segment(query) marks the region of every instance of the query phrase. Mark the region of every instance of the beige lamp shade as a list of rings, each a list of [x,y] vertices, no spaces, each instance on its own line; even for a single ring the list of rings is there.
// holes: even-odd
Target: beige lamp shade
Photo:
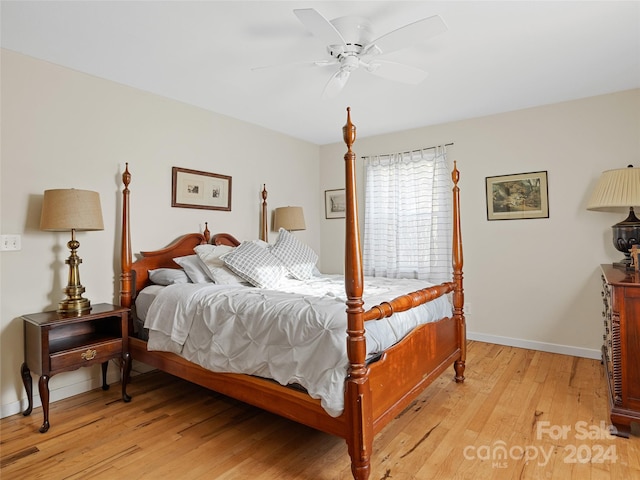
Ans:
[[[74,189],[54,189],[45,191],[42,209],[40,225],[41,230],[52,231],[69,231],[73,229],[79,231],[104,230],[99,193],[93,191]]]
[[[600,210],[613,209],[623,207],[629,207],[640,206],[640,168],[628,167],[626,168],[616,169],[603,172],[589,200],[587,207],[588,210]]]
[[[306,228],[303,211],[302,207],[292,206],[280,207],[275,209],[274,230],[277,231],[281,228],[290,231],[305,230]]]
[[[625,258],[621,261],[612,263],[615,267],[632,268],[630,252],[632,248],[640,243],[640,220],[635,216],[634,206],[640,206],[640,169],[630,165],[626,168],[610,170],[603,172],[587,205],[588,210],[614,211],[621,208],[629,208],[629,214],[626,219],[612,226],[613,242],[616,249],[624,254]]]

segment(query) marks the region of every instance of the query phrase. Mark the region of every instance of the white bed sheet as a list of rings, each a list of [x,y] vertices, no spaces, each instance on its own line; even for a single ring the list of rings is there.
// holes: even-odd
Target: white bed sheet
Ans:
[[[343,276],[323,275],[306,281],[288,280],[276,291],[238,285],[192,284],[173,285],[160,289],[146,312],[145,327],[149,329],[148,349],[174,352],[193,362],[213,371],[249,374],[273,379],[284,385],[295,383],[302,385],[313,398],[319,398],[324,409],[332,416],[340,416],[344,407],[344,382],[348,367],[346,348],[347,322]],[[449,298],[445,296],[414,309],[396,314],[390,319],[366,322],[367,356],[372,356],[395,344],[418,325],[453,315]],[[429,285],[422,281],[379,278],[366,278],[364,292],[365,309]]]

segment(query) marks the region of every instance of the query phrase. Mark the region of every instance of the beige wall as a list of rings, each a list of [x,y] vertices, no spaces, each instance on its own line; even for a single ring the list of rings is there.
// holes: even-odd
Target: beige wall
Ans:
[[[126,161],[132,173],[133,251],[161,247],[183,232],[200,230],[206,220],[212,231],[228,231],[243,239],[257,237],[261,185],[267,183],[270,210],[283,205],[302,205],[308,229],[296,235],[320,253],[323,272],[342,272],[344,222],[324,219],[324,190],[344,187],[343,143],[319,147],[250,124],[3,50],[1,78],[1,234],[22,234],[22,251],[0,253],[0,388],[1,392],[0,417],[15,413],[25,406],[19,368],[23,358],[21,314],[55,308],[66,280],[67,235],[39,231],[38,226],[43,190],[50,188],[85,188],[101,193],[105,231],[79,233],[82,281],[92,302],[114,302],[118,275],[120,175]],[[640,89],[576,101],[368,138],[362,130],[354,147],[359,156],[454,142],[448,158],[457,160],[461,175],[466,300],[472,307],[467,320],[471,338],[594,357],[598,355],[601,336],[599,265],[621,257],[611,245],[610,226],[626,215],[585,211],[587,198],[601,171],[640,162]],[[548,170],[550,219],[487,222],[484,177],[541,170]],[[172,165],[233,176],[233,212],[170,208]],[[98,369],[84,369],[54,376],[50,382],[52,401],[99,385]],[[366,112],[352,111],[355,125]]]
[[[319,252],[320,205],[318,193],[319,150],[318,146],[230,118],[3,50],[1,60],[1,233],[22,235],[22,251],[1,253],[0,301],[1,339],[0,383],[2,416],[19,411],[25,396],[19,371],[23,356],[23,339],[20,315],[55,308],[67,279],[66,264],[68,234],[39,231],[39,217],[44,189],[76,187],[100,192],[105,226],[104,232],[78,232],[81,278],[88,299],[95,303],[117,301],[119,267],[120,201],[120,177],[126,161],[132,174],[131,195],[134,251],[161,248],[181,234],[202,229],[206,220],[212,232],[229,231],[241,239],[258,238],[262,183],[266,183],[269,194],[269,210],[279,206],[302,205],[308,229],[295,235]],[[171,208],[171,166],[177,166],[232,176],[232,212]],[[52,400],[98,385],[98,369],[84,369],[54,376],[50,382]]]
[[[362,130],[353,148],[358,156],[406,150],[454,142],[448,151],[450,161],[457,160],[461,176],[462,221],[465,261],[465,294],[471,309],[467,322],[471,338],[598,358],[602,335],[599,264],[619,260],[623,256],[612,247],[610,226],[626,218],[626,212],[614,213],[593,212],[585,210],[588,197],[602,171],[640,164],[640,89],[575,101],[368,138]],[[548,172],[550,215],[549,219],[494,221],[486,220],[485,177],[544,170]],[[322,270],[329,272],[342,271],[342,243],[333,239],[344,237],[343,221],[322,219]],[[321,147],[321,190],[344,187],[342,158],[346,149],[342,143]],[[357,126],[367,113],[352,109],[352,120]]]

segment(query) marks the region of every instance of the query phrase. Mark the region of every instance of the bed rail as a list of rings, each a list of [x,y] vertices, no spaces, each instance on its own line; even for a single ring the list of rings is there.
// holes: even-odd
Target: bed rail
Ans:
[[[449,282],[433,286],[403,295],[388,302],[384,302],[371,308],[364,313],[364,321],[374,320],[378,320],[392,316],[395,313],[403,312],[433,300],[454,291],[455,285],[453,282]]]

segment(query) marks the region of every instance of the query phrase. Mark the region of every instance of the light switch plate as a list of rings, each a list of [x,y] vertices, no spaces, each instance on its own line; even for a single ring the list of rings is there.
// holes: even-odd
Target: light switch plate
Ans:
[[[17,235],[0,235],[0,251],[17,251],[21,250],[21,236],[16,234]]]

